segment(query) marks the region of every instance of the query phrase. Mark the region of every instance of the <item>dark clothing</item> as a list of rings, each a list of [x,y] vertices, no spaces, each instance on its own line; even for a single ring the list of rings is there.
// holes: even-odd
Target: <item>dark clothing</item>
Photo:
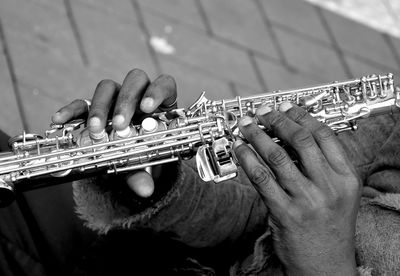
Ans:
[[[82,227],[73,210],[71,185],[66,184],[28,192],[18,196],[18,200],[9,207],[0,210],[0,275],[20,275],[214,275],[240,274],[245,275],[263,275],[280,266],[271,251],[267,226],[268,211],[242,171],[236,179],[217,184],[202,182],[198,176],[193,161],[185,162],[178,167],[171,165],[157,184],[156,194],[148,200],[137,199],[117,177],[99,181],[83,181],[75,183],[73,192],[78,214],[89,228],[101,234],[95,237],[92,232]],[[365,194],[374,199],[364,198],[360,211],[357,230],[357,261],[368,272],[371,268],[376,275],[396,272],[400,269],[392,260],[399,260],[400,249],[398,233],[400,233],[400,193],[398,176],[400,169],[400,122],[395,127],[396,119],[388,115],[364,121],[357,132],[340,134],[340,138],[365,184]]]
[[[267,222],[268,212],[256,192],[241,171],[238,178],[217,184],[204,182],[199,178],[192,162],[183,162],[180,167],[178,178],[172,185],[171,189],[161,199],[154,202],[146,208],[138,208],[136,201],[121,200],[116,192],[110,187],[110,183],[99,181],[74,183],[74,194],[78,213],[88,227],[102,234],[125,230],[134,235],[138,231],[154,232],[156,237],[173,239],[192,248],[209,249],[217,246],[226,250],[220,259],[231,264],[231,274],[260,275],[273,271],[275,275],[279,269],[279,265],[271,250]],[[365,184],[365,195],[374,199],[363,198],[359,215],[357,230],[357,259],[360,266],[365,266],[365,272],[372,268],[375,273],[400,273],[400,263],[395,261],[400,259],[400,245],[398,237],[392,237],[392,233],[400,233],[400,192],[397,175],[400,169],[400,124],[393,115],[386,115],[363,121],[358,132],[341,134],[340,139]],[[255,244],[253,252],[242,246],[250,241]],[[167,177],[163,177],[163,185],[170,185]],[[390,200],[390,196],[398,199],[398,206],[395,200]],[[376,226],[375,221],[379,221],[380,225]],[[380,178],[383,173],[386,179]],[[117,186],[117,181],[111,185]],[[227,272],[230,267],[225,267]],[[385,244],[391,244],[390,248]]]
[[[76,264],[80,258],[81,250],[96,238],[92,232],[82,226],[82,222],[77,218],[74,212],[71,183],[65,184],[17,194],[16,201],[6,208],[0,208],[0,276],[12,276],[70,275],[75,270]],[[0,130],[0,151],[9,151],[7,143],[9,137]]]

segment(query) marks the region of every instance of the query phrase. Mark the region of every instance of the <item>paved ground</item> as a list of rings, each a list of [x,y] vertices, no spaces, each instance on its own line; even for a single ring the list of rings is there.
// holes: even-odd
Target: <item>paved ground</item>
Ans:
[[[400,0],[305,0],[321,6],[325,8],[347,17],[383,32],[400,38]]]
[[[87,98],[91,96],[96,85],[101,79],[108,78],[121,81],[128,70],[137,67],[145,70],[153,80],[160,72],[175,76],[179,89],[179,102],[182,107],[190,104],[202,90],[206,90],[210,99],[232,98],[237,95],[249,95],[263,91],[290,88],[323,82],[345,79],[373,73],[400,72],[400,40],[340,16],[322,8],[300,0],[124,0],[118,1],[96,0],[1,0],[0,6],[0,128],[14,136],[22,130],[41,132],[48,126],[50,116],[61,106],[77,98]]]

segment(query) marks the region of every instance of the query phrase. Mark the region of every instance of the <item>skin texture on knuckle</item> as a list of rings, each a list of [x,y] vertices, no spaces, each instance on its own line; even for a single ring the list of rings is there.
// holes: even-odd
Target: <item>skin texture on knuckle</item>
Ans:
[[[95,104],[91,106],[89,118],[96,117],[103,119],[106,119],[107,115],[106,112],[107,108],[107,104],[103,103],[95,103]]]
[[[283,148],[279,147],[278,147],[272,151],[268,154],[267,158],[268,163],[276,167],[280,167],[285,166],[289,159],[288,156],[286,152]]]
[[[298,147],[310,147],[314,145],[315,143],[314,139],[311,133],[305,129],[302,128],[294,132],[290,142],[291,142],[293,146]]]
[[[295,107],[290,109],[286,112],[288,115],[293,121],[301,123],[306,121],[308,117],[307,115],[308,115],[307,111],[301,108],[295,108]]]
[[[319,127],[313,132],[314,138],[320,141],[328,141],[334,139],[336,139],[334,132],[328,127],[325,125],[321,123]]]
[[[257,127],[248,131],[246,131],[245,136],[247,136],[249,141],[256,141],[258,139],[262,139],[263,136],[264,138],[264,131]]]
[[[258,165],[253,168],[250,173],[250,178],[253,183],[258,186],[267,184],[268,183],[270,179],[270,175],[266,170],[266,169]]]
[[[281,113],[277,112],[272,112],[268,120],[270,125],[272,129],[275,129],[285,127],[287,118]]]

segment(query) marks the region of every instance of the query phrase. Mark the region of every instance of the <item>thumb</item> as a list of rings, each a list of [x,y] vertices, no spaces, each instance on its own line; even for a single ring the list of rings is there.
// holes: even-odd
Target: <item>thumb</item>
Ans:
[[[139,196],[144,198],[148,198],[149,197],[153,194],[154,190],[154,182],[152,176],[144,170],[140,170],[133,173],[127,176],[126,180],[129,187],[132,190]]]

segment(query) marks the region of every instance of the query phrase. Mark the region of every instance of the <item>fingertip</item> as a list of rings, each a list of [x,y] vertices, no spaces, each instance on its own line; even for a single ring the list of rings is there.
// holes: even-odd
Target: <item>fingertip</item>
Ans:
[[[97,117],[93,117],[89,119],[88,124],[89,131],[92,133],[100,133],[104,128],[100,118]]]
[[[283,102],[279,107],[279,111],[281,112],[285,112],[292,108],[293,106],[293,104],[289,102]]]
[[[151,196],[154,192],[154,183],[153,179],[150,174],[144,171],[139,171],[127,177],[127,183],[131,190],[133,191],[139,196],[143,198],[147,198]]]
[[[124,130],[126,128],[125,123],[125,116],[122,115],[122,114],[118,114],[114,116],[112,122],[113,125],[116,130]]]
[[[254,121],[254,119],[248,116],[244,116],[240,119],[239,124],[240,127],[245,127],[253,123]]]
[[[236,149],[245,143],[242,141],[244,140],[238,139],[234,142],[233,147],[235,149]]]
[[[154,99],[150,97],[145,97],[147,98],[143,98],[141,102],[140,108],[143,112],[148,113],[149,113],[153,112],[156,108]]]
[[[51,119],[53,123],[63,123],[63,120],[62,113],[58,111],[59,112],[57,112],[54,114],[53,114]]]

